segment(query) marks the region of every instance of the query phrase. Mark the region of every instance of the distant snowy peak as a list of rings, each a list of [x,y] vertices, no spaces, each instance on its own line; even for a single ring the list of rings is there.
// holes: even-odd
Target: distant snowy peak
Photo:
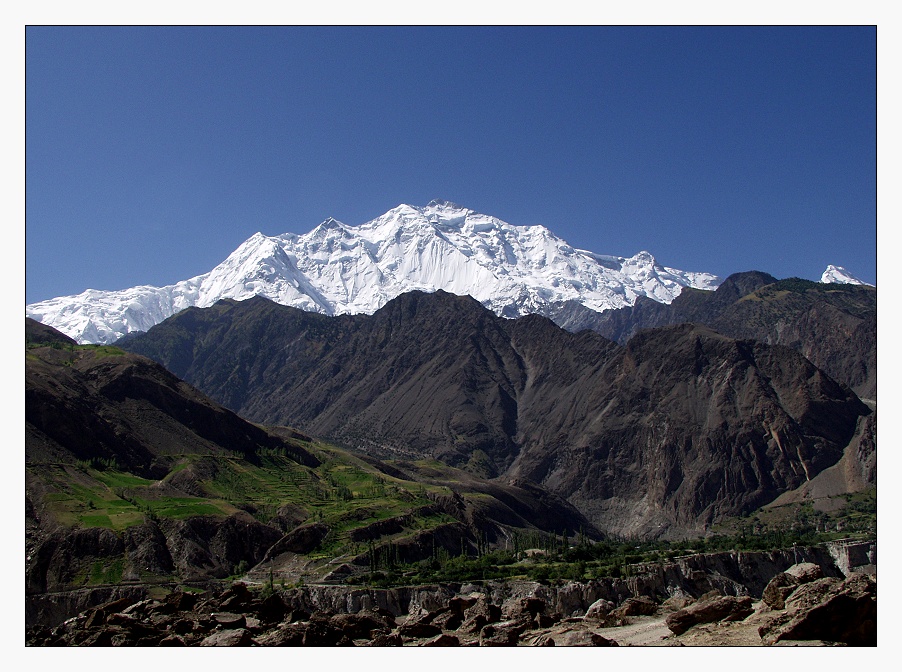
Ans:
[[[187,306],[206,307],[225,297],[240,300],[260,295],[285,305],[327,314],[372,313],[397,296],[410,290],[442,290],[461,295],[469,294],[500,315],[514,317],[543,311],[554,302],[573,300],[598,311],[632,305],[640,295],[669,304],[685,286],[713,290],[721,279],[708,273],[682,271],[660,265],[646,250],[629,257],[602,255],[574,248],[543,226],[516,226],[446,201],[434,200],[423,208],[403,204],[364,224],[352,227],[330,217],[306,234],[285,233],[273,237],[255,233],[209,273],[162,288],[146,286],[112,292],[89,291],[77,296],[63,297],[26,306],[26,315],[54,327],[81,342],[111,342],[132,331],[145,330]]]
[[[828,265],[821,277],[820,283],[828,283],[849,284],[875,286],[857,278],[844,268],[840,266]]]

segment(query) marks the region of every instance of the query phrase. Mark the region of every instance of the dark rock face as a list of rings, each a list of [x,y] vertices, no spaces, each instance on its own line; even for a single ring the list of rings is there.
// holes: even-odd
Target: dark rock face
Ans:
[[[243,416],[271,424],[290,425],[381,455],[433,457],[486,476],[503,475],[517,483],[536,483],[567,500],[602,531],[657,536],[671,532],[697,532],[719,516],[739,514],[768,502],[838,461],[860,418],[871,413],[859,400],[792,349],[734,340],[699,326],[679,325],[638,334],[624,349],[590,332],[572,334],[535,315],[516,320],[499,319],[469,297],[411,292],[392,301],[374,315],[330,318],[280,306],[259,298],[243,302],[223,301],[208,309],[188,309],[122,345],[158,360]],[[726,286],[724,297],[744,291],[743,282]]]
[[[594,376],[594,384],[573,387],[548,395],[555,401],[542,418],[522,417],[519,426],[527,440],[510,472],[560,492],[593,522],[615,519],[621,524],[606,529],[622,533],[653,535],[672,527],[697,532],[720,515],[731,515],[763,505],[838,461],[854,432],[858,417],[868,412],[858,400],[793,351],[729,339],[699,327],[684,325],[643,332],[607,361]],[[568,408],[570,422],[560,429],[546,419],[558,417]]]
[[[329,528],[320,522],[301,526],[286,534],[271,545],[263,559],[264,561],[284,552],[303,554],[309,553],[316,548],[328,532]]]
[[[48,345],[52,343],[75,346],[77,342],[54,328],[43,324],[31,318],[25,317],[25,339],[26,345],[33,344],[46,344]]]
[[[239,512],[228,517],[198,516],[183,520],[163,520],[129,528],[120,533],[104,528],[94,528],[58,531],[48,535],[37,547],[28,564],[26,574],[26,593],[34,594],[67,589],[74,581],[76,574],[97,561],[108,562],[127,556],[131,574],[138,575],[142,569],[167,574],[176,570],[185,581],[228,576],[242,559],[254,565],[262,561],[267,550],[282,537],[280,530],[261,523],[245,512]]]
[[[641,330],[689,322],[703,324],[725,335],[740,339],[752,339],[765,343],[792,347],[834,378],[850,387],[863,398],[876,399],[876,289],[872,287],[824,284],[795,279],[780,281],[765,273],[753,271],[731,275],[713,292],[685,289],[669,306],[641,296],[634,306],[598,313],[577,305],[563,304],[549,310],[547,316],[568,330],[590,329],[623,345]]]
[[[164,464],[170,454],[239,452],[251,456],[260,448],[289,449],[304,463],[314,467],[319,462],[309,453],[246,421],[215,403],[152,361],[129,353],[108,355],[90,350],[65,351],[47,347],[30,350],[26,362],[26,465],[50,461],[73,463],[77,459],[110,459],[133,473],[150,477],[166,475]]]

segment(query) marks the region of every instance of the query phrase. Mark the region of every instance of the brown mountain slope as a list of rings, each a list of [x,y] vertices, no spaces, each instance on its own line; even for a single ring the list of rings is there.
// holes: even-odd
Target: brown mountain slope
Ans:
[[[548,316],[568,330],[590,329],[622,344],[643,329],[689,322],[703,324],[730,337],[792,347],[837,380],[847,385],[863,398],[876,399],[876,326],[877,292],[875,287],[818,283],[794,278],[779,280],[765,273],[750,271],[729,276],[714,292],[686,289],[669,305],[641,297],[634,306],[597,313],[579,305],[563,304],[550,311]]]
[[[50,326],[38,322],[31,318],[25,317],[25,337],[26,345],[31,344],[48,344],[55,343],[59,345],[75,345],[77,342]]]
[[[849,389],[837,384],[793,349],[733,340],[704,328],[684,325],[649,331],[622,348],[591,332],[573,334],[536,315],[513,321],[498,318],[469,297],[413,292],[397,298],[372,316],[324,318],[256,299],[179,314],[123,345],[186,371],[186,378],[216,399],[239,401],[231,408],[256,421],[291,425],[381,456],[431,456],[478,473],[535,482],[566,498],[602,530],[653,535],[697,530],[721,515],[733,515],[762,505],[835,463],[854,433],[858,418],[870,412]]]
[[[869,412],[848,389],[840,386],[791,349],[729,339],[694,324],[644,331],[592,376],[592,383],[562,389],[541,405],[541,412],[524,413],[520,427],[523,449],[511,472],[543,484],[556,492],[567,492],[568,499],[596,523],[622,533],[652,535],[672,527],[700,532],[718,517],[751,510],[794,488],[837,461],[853,435],[858,417]],[[548,418],[563,418],[556,427],[544,421]]]
[[[439,548],[454,554],[510,538],[512,528],[539,533],[582,529],[597,539],[599,532],[565,500],[531,484],[496,483],[434,462],[417,461],[391,466],[369,457],[366,462],[286,427],[266,428],[247,422],[147,358],[110,346],[80,346],[57,339],[51,331],[26,323],[27,333],[43,333],[44,341],[26,343],[26,592],[30,594],[107,584],[221,578],[262,562],[272,548],[293,551],[279,560],[316,581],[330,573],[333,556],[368,565],[358,542],[365,541],[386,552],[396,546],[407,548],[412,561],[427,558]],[[296,542],[312,524],[325,533],[299,551]]]
[[[111,347],[65,348],[40,347],[29,349],[26,354],[25,406],[26,410],[26,462],[73,462],[77,460],[114,460],[123,468],[137,474],[160,477],[165,474],[177,455],[234,452],[251,457],[260,448],[283,449],[284,440],[248,422],[210,400],[151,360]]]

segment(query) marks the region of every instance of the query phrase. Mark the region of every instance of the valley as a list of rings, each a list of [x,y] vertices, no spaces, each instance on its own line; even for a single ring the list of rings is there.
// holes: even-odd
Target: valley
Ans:
[[[208,600],[237,581],[285,601],[316,590],[347,596],[433,585],[458,596],[466,583],[475,595],[490,585],[530,585],[531,594],[594,585],[623,585],[605,598],[614,604],[644,594],[659,605],[678,593],[699,601],[708,592],[759,597],[769,579],[799,560],[799,548],[831,577],[876,572],[876,410],[790,349],[731,339],[702,326],[676,325],[639,333],[623,347],[589,331],[573,334],[538,316],[500,319],[470,298],[415,292],[390,302],[374,315],[329,317],[288,308],[260,298],[184,311],[145,334],[132,336],[115,345],[81,345],[42,324],[26,319],[26,617],[33,636],[107,600],[159,600],[186,590],[200,591]],[[661,619],[584,627],[588,603],[579,603],[564,620],[538,620],[552,630],[509,641],[524,644],[612,637],[626,644],[666,642]],[[766,570],[710,568],[704,558],[770,553]],[[689,581],[684,562],[703,559]],[[713,643],[697,632],[683,642]],[[136,352],[148,354],[196,387]],[[422,646],[424,638],[396,640]],[[410,617],[410,604],[395,615]],[[766,434],[748,431],[757,423]]]

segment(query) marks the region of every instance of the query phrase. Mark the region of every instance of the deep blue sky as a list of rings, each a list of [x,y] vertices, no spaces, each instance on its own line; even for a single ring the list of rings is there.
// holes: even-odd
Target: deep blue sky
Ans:
[[[575,246],[606,254],[629,255],[646,248],[664,265],[719,274],[754,269],[817,280],[828,263],[844,266],[864,280],[876,283],[876,29],[867,27],[763,28],[528,28],[84,28],[29,27],[26,31],[26,303],[96,289],[168,284],[208,271],[253,233],[306,232],[328,216],[356,226],[401,203],[421,205],[440,197],[519,225],[543,224]]]

